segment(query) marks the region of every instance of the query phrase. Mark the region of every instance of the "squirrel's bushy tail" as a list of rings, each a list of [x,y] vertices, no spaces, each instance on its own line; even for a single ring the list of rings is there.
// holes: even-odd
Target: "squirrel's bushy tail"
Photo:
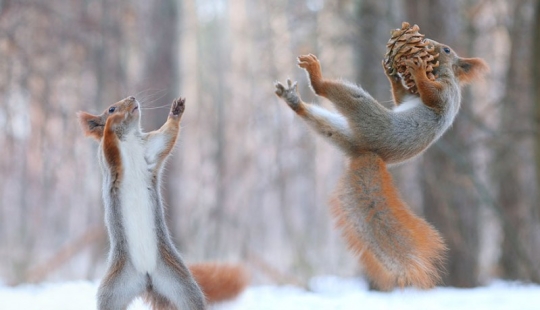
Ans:
[[[401,287],[411,285],[423,288],[433,287],[440,279],[440,266],[444,258],[446,247],[439,233],[429,224],[424,220],[413,214],[407,205],[402,201],[383,160],[377,154],[368,152],[355,157],[350,160],[349,166],[341,180],[332,203],[332,211],[337,220],[337,226],[341,228],[349,246],[359,257],[369,278],[380,288],[387,290],[397,285]]]
[[[239,265],[216,263],[199,263],[189,265],[188,267],[194,278],[203,292],[208,303],[213,303],[228,300],[236,297],[244,290],[248,283],[248,277],[247,273],[243,267]]]

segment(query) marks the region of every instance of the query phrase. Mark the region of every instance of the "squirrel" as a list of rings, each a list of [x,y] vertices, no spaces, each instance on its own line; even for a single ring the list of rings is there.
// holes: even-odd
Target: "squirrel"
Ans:
[[[78,112],[78,118],[85,135],[99,141],[98,155],[103,177],[102,191],[105,210],[105,217],[110,243],[108,270],[98,289],[98,309],[125,309],[134,298],[140,295],[155,309],[205,309],[207,304],[230,299],[237,296],[247,286],[247,278],[244,269],[238,265],[211,263],[197,264],[187,267],[173,244],[165,221],[163,204],[160,191],[161,173],[165,162],[175,145],[180,128],[180,121],[185,109],[185,99],[177,99],[173,101],[166,123],[158,130],[146,133],[141,130],[140,123],[141,115],[138,101],[133,97],[128,97],[110,106],[100,115],[93,115],[86,112]]]
[[[418,89],[418,94],[411,94],[403,84],[401,76],[392,74],[385,68],[385,73],[391,85],[395,106],[392,110],[384,107],[360,87],[345,81],[330,80],[323,78],[319,61],[313,54],[298,56],[298,66],[306,70],[314,93],[331,100],[338,113],[302,101],[298,93],[296,82],[287,81],[287,87],[276,81],[275,93],[315,131],[343,151],[348,159],[348,165],[330,202],[332,213],[349,247],[359,258],[369,279],[382,290],[411,285],[421,288],[431,288],[441,281],[440,273],[447,249],[440,234],[423,219],[415,215],[401,198],[387,169],[388,165],[401,163],[421,154],[450,127],[459,110],[461,99],[461,86],[472,82],[489,69],[487,65],[481,58],[460,58],[449,46],[428,39],[439,54],[439,66],[434,72],[436,78],[433,82],[427,78],[425,62],[418,58],[405,61]]]

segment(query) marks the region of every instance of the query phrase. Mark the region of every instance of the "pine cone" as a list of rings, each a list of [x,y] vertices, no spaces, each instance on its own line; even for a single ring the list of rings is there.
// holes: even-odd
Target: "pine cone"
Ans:
[[[420,28],[416,25],[411,27],[409,23],[403,21],[401,29],[396,29],[392,31],[391,36],[387,44],[387,51],[384,60],[384,64],[390,75],[397,75],[401,76],[406,87],[412,94],[417,94],[418,91],[410,72],[405,64],[405,60],[419,57],[422,61],[426,62],[427,68],[426,72],[428,79],[435,80],[433,69],[439,66],[438,58],[439,54],[435,52],[434,48],[424,39],[424,35],[419,33]]]

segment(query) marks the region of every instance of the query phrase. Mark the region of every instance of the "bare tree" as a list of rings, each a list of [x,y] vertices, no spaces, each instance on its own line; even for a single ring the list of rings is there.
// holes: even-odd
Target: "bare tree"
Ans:
[[[463,116],[463,110],[451,130],[439,141],[423,155],[421,167],[421,178],[423,190],[423,210],[427,218],[442,234],[449,248],[449,253],[446,266],[447,270],[443,280],[446,285],[462,287],[470,287],[478,285],[478,276],[479,234],[478,225],[479,201],[474,189],[467,180],[468,173],[474,169],[471,156],[472,145],[468,131],[468,122]],[[464,2],[454,1],[408,1],[406,5],[410,23],[418,23],[427,37],[449,45],[459,52],[464,50],[463,40],[457,40],[465,30],[459,27],[464,23],[459,11]],[[462,105],[462,109],[466,110],[470,100],[470,96],[465,96]],[[457,152],[459,158],[454,157]]]
[[[509,64],[506,77],[506,89],[500,104],[500,137],[498,141],[494,161],[494,176],[497,181],[497,199],[501,209],[503,234],[503,240],[500,261],[502,277],[510,279],[522,279],[540,281],[539,265],[535,261],[531,245],[538,242],[537,230],[538,218],[533,215],[537,212],[535,178],[534,171],[519,163],[528,162],[532,163],[534,158],[530,157],[532,145],[532,136],[528,134],[517,134],[516,132],[532,132],[535,127],[531,116],[533,111],[530,63],[536,62],[531,53],[533,49],[531,42],[533,22],[531,13],[533,9],[533,1],[522,0],[513,2],[509,10],[513,13],[512,24],[509,30],[510,46]],[[513,143],[512,147],[508,148],[508,143]]]
[[[403,20],[418,24],[427,37],[449,44],[461,54],[486,57],[493,69],[485,82],[464,93],[462,110],[453,129],[422,157],[392,169],[404,197],[417,212],[422,212],[442,231],[451,249],[446,280],[447,285],[473,286],[494,276],[538,281],[538,257],[540,250],[540,210],[536,202],[539,168],[538,110],[539,67],[535,58],[538,53],[538,1],[417,0],[345,1],[186,0],[132,1],[21,0],[0,2],[0,234],[1,278],[13,282],[101,276],[107,243],[103,225],[100,179],[95,143],[83,138],[74,114],[79,110],[96,112],[128,95],[135,95],[143,103],[143,126],[149,131],[164,123],[172,97],[183,96],[188,99],[178,146],[167,166],[164,192],[169,206],[167,214],[177,244],[187,260],[242,260],[254,269],[255,281],[303,284],[316,274],[354,275],[359,266],[333,225],[327,204],[345,162],[333,147],[317,137],[273,94],[273,80],[297,79],[303,100],[331,108],[331,103],[312,94],[304,72],[295,65],[298,54],[317,53],[327,77],[356,81],[381,102],[390,104],[389,86],[380,64],[392,28],[398,28]]]

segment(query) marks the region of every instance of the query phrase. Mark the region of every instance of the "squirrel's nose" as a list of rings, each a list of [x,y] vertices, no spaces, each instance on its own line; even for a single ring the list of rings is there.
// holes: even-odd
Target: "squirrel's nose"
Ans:
[[[131,101],[135,101],[136,100],[135,97],[131,96],[130,96],[126,98],[127,100]]]

